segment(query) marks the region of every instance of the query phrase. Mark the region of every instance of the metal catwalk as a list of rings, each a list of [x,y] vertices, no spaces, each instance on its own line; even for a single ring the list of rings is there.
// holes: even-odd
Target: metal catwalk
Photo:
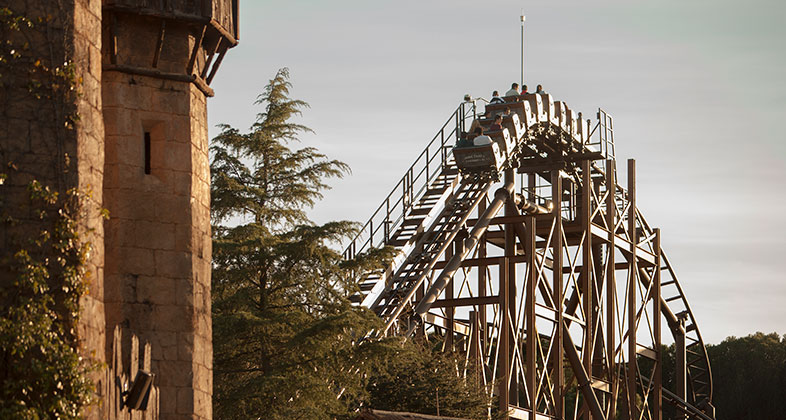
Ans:
[[[499,399],[500,409],[519,419],[662,419],[664,403],[675,407],[678,418],[714,419],[711,372],[707,355],[697,324],[671,264],[661,246],[661,232],[647,222],[636,204],[636,164],[628,159],[625,183],[618,180],[614,153],[613,118],[600,109],[594,124],[547,94],[531,94],[507,98],[504,104],[487,104],[481,116],[475,101],[466,101],[458,107],[344,252],[346,259],[380,246],[396,247],[397,256],[387,269],[359,275],[362,293],[353,299],[371,309],[386,322],[382,334],[410,335],[425,334],[444,343],[444,349],[465,354],[465,373],[472,371]],[[500,151],[501,163],[482,171],[457,164],[453,146],[462,134],[478,126],[485,127]],[[662,345],[675,343],[674,384],[664,387]],[[503,114],[502,128],[489,126],[496,114]]]

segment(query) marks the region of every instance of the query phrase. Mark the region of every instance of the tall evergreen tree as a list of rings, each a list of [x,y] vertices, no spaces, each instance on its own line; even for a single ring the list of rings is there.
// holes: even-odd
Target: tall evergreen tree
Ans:
[[[282,68],[270,82],[256,102],[265,108],[247,134],[225,124],[211,146],[212,210],[214,239],[213,301],[215,371],[215,410],[217,418],[327,419],[343,413],[362,391],[361,375],[356,375],[352,366],[366,366],[366,346],[354,346],[356,338],[375,326],[377,321],[373,314],[350,305],[347,296],[355,289],[347,274],[350,267],[330,245],[347,237],[355,231],[354,223],[342,221],[316,225],[306,216],[306,210],[322,197],[326,179],[343,176],[349,169],[344,163],[328,159],[310,146],[295,150],[288,147],[309,128],[290,121],[308,104],[289,98],[288,70]],[[343,389],[346,398],[336,399],[336,391]]]
[[[308,104],[290,98],[287,68],[278,72],[255,103],[264,107],[248,134],[226,125],[212,143],[211,178],[213,238],[213,277],[214,409],[216,418],[313,419],[349,418],[359,406],[374,404],[406,411],[430,410],[431,387],[426,383],[434,379],[445,411],[484,417],[487,399],[482,388],[475,387],[458,373],[459,359],[434,353],[432,349],[396,338],[359,341],[368,332],[380,326],[380,321],[372,312],[351,305],[347,297],[356,291],[355,273],[378,267],[392,256],[389,249],[372,250],[349,262],[331,246],[355,233],[356,224],[342,220],[317,226],[305,213],[327,190],[326,179],[344,176],[349,168],[342,162],[331,160],[313,148],[289,148],[309,128],[292,122]],[[400,378],[417,378],[419,369],[425,371],[417,387]]]

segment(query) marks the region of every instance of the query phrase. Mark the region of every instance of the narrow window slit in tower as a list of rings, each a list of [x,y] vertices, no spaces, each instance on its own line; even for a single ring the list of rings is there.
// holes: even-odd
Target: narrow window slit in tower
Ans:
[[[151,137],[149,132],[145,132],[144,135],[144,174],[151,174]]]

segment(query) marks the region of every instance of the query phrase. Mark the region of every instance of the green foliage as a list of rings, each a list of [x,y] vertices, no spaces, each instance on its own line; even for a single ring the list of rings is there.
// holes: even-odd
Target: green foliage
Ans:
[[[281,69],[256,102],[265,107],[248,134],[228,126],[212,141],[212,213],[214,224],[213,311],[215,365],[214,409],[217,418],[248,418],[287,419],[298,418],[329,419],[348,412],[350,404],[359,400],[363,393],[361,369],[370,369],[382,347],[373,342],[357,345],[358,339],[379,322],[373,314],[350,305],[347,296],[355,290],[341,254],[329,246],[355,233],[355,224],[343,221],[314,225],[304,212],[322,196],[327,178],[343,176],[348,170],[345,164],[327,158],[312,148],[290,149],[289,144],[308,128],[289,121],[307,104],[288,98],[289,86],[287,69]],[[344,399],[335,397],[343,389]],[[236,224],[220,224],[229,220]]]
[[[466,361],[461,355],[441,351],[428,342],[407,341],[393,354],[388,357],[383,369],[372,374],[368,387],[369,397],[367,405],[375,409],[410,412],[474,419],[486,419],[488,415],[487,407],[494,407],[496,412],[496,404],[489,400],[488,393],[476,376],[472,374],[473,368],[467,369],[468,374],[464,375]]]
[[[716,408],[716,419],[724,420],[786,419],[786,336],[782,337],[775,333],[765,334],[759,332],[742,338],[730,337],[719,344],[707,346],[713,374],[714,392],[713,401]]]
[[[8,268],[10,276],[3,276],[0,288],[0,356],[3,362],[0,368],[0,418],[28,419],[51,418],[75,419],[80,417],[81,408],[89,402],[92,385],[85,375],[91,367],[83,361],[78,351],[78,341],[75,329],[79,314],[79,300],[85,291],[84,262],[90,246],[79,239],[77,217],[79,210],[79,197],[75,190],[69,191],[64,198],[34,180],[29,186],[30,197],[40,221],[38,234],[22,244],[0,262],[0,266]],[[6,225],[15,222],[7,217],[2,217]]]
[[[301,114],[301,109],[308,106],[304,101],[288,99],[290,85],[287,68],[280,70],[256,101],[256,105],[265,105],[265,111],[259,114],[249,133],[241,134],[238,130],[227,125],[221,125],[222,133],[214,139],[212,164],[212,204],[211,209],[215,222],[221,222],[232,216],[252,216],[258,227],[269,230],[286,229],[298,224],[309,223],[304,209],[311,207],[322,195],[327,186],[323,181],[328,178],[341,177],[348,172],[348,166],[341,162],[328,159],[311,147],[293,150],[288,147],[289,142],[297,141],[299,133],[311,131],[307,127],[288,121],[293,117]],[[350,224],[344,223],[332,226],[340,231],[339,236],[347,235]],[[252,164],[247,165],[248,158]]]
[[[38,152],[35,168],[20,168],[12,160],[15,152],[0,145],[0,159],[8,173],[0,173],[0,233],[2,240],[0,253],[0,419],[79,418],[83,407],[91,402],[92,384],[86,375],[96,366],[79,356],[77,328],[81,298],[86,290],[84,262],[89,252],[89,244],[79,236],[83,197],[75,190],[62,187],[69,163],[62,146],[78,116],[73,105],[78,82],[74,67],[61,49],[63,33],[50,27],[53,20],[67,17],[50,16],[32,19],[19,15],[6,7],[0,7],[0,103],[6,105],[2,113],[23,103],[35,105],[36,115],[30,118],[53,128],[48,134],[51,145]],[[30,179],[29,175],[48,165],[54,166],[56,190]],[[36,39],[41,46],[38,50],[31,47],[30,39]],[[52,161],[47,161],[40,156],[52,157]],[[9,137],[24,134],[9,133]]]
[[[392,257],[390,249],[374,249],[348,262],[332,246],[356,233],[357,224],[340,220],[316,226],[305,213],[327,190],[326,180],[348,173],[346,164],[329,159],[312,148],[290,149],[290,144],[309,128],[290,122],[307,104],[289,98],[288,72],[284,68],[276,74],[256,103],[265,107],[247,134],[225,125],[211,146],[213,251],[214,411],[216,418],[315,419],[350,418],[359,406],[371,406],[403,396],[397,407],[412,411],[433,412],[426,404],[434,392],[424,380],[444,387],[440,393],[446,412],[465,413],[485,418],[486,393],[472,386],[473,381],[458,374],[458,362],[452,355],[440,356],[426,348],[394,339],[362,339],[370,331],[381,326],[379,318],[365,309],[352,306],[347,298],[357,290],[355,273],[380,267]],[[416,388],[395,380],[400,374],[418,381]]]
[[[51,47],[47,45],[47,50],[41,51],[32,48],[29,39],[45,36],[49,42],[63,42],[57,36],[58,31],[49,26],[59,17],[50,15],[32,20],[16,13],[6,7],[0,7],[0,88],[0,98],[11,103],[28,99],[16,96],[5,97],[8,87],[21,82],[26,88],[26,96],[39,100],[44,99],[49,104],[56,104],[58,117],[64,119],[61,129],[72,129],[78,118],[76,111],[67,109],[77,94],[77,89],[82,80],[76,76],[76,67],[69,58],[57,59],[53,57]]]

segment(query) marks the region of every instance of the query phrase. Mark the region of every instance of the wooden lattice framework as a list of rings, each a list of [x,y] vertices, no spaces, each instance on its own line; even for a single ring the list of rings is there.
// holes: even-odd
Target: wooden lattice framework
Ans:
[[[711,378],[707,356],[695,320],[671,266],[661,248],[660,230],[649,225],[636,205],[636,161],[628,159],[625,184],[618,180],[613,143],[613,119],[601,109],[593,132],[588,122],[546,94],[521,96],[501,105],[487,105],[484,117],[476,114],[474,103],[463,103],[348,248],[347,258],[372,246],[395,246],[401,254],[387,271],[363,274],[359,299],[387,321],[382,334],[421,335],[441,341],[445,349],[466,354],[464,373],[474,370],[512,419],[610,419],[614,418],[663,419],[663,403],[671,404],[680,417],[712,419]],[[490,135],[502,145],[509,134],[516,139],[516,149],[506,151],[507,161],[496,176],[460,173],[450,155],[451,139],[456,139],[469,123],[487,125],[493,114],[506,111],[505,132]],[[676,345],[675,383],[671,389],[663,386],[663,340]],[[440,149],[429,152],[436,141]]]

